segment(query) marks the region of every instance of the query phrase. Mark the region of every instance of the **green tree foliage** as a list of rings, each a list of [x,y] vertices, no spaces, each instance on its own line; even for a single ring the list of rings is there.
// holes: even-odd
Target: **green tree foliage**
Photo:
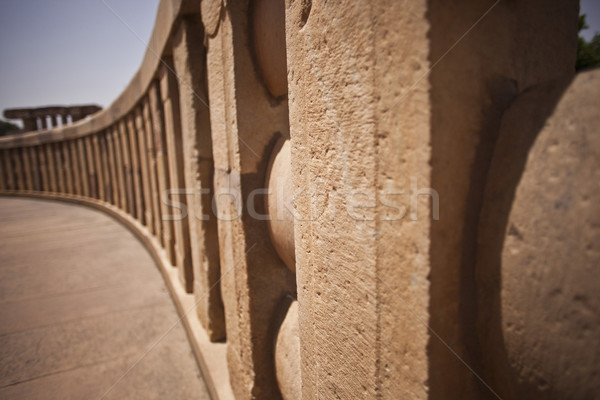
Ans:
[[[10,133],[15,133],[21,131],[20,127],[16,125],[9,122],[0,120],[0,136],[2,136],[6,135]]]
[[[590,42],[588,42],[580,35],[578,39],[578,46],[576,66],[576,70],[578,71],[600,66],[600,33],[596,33]],[[586,23],[586,15],[584,14],[579,17],[579,32],[590,27]]]

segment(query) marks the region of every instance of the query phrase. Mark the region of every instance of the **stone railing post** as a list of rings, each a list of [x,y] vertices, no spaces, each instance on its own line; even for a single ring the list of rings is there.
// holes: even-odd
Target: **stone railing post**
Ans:
[[[81,184],[81,191],[79,194],[85,197],[90,197],[90,190],[89,169],[88,160],[85,149],[84,138],[80,138],[75,141],[75,149],[77,157],[76,158],[79,169],[80,178]]]
[[[273,92],[266,82],[286,80],[285,69],[278,68],[282,59],[285,66],[284,7],[277,2],[256,4],[251,8],[249,2],[230,2],[224,7],[219,1],[202,1],[203,17],[207,37],[207,73],[214,166],[215,203],[217,208],[221,271],[221,285],[225,314],[228,344],[228,364],[233,391],[237,399],[264,398],[278,398],[280,394],[275,371],[275,336],[282,312],[296,292],[296,278],[279,257],[270,240],[264,205],[266,179],[265,168],[277,139],[289,136],[288,112],[285,86]],[[253,54],[259,47],[269,53],[258,61]],[[252,31],[251,26],[265,26],[264,35]]]
[[[120,203],[120,188],[118,175],[117,170],[116,155],[116,151],[114,141],[113,131],[109,127],[105,132],[108,153],[106,157],[108,162],[110,178],[111,186],[111,202],[113,205],[118,207]]]
[[[42,191],[42,181],[40,167],[39,163],[38,152],[39,146],[31,146],[26,149],[29,153],[29,157],[30,169],[32,185],[31,190],[36,191]]]
[[[115,169],[118,185],[118,190],[119,196],[118,207],[126,211],[128,210],[126,184],[124,170],[124,166],[122,148],[122,144],[118,127],[117,125],[114,125],[111,131],[112,138],[112,142],[114,147]]]
[[[25,190],[29,190],[29,191],[33,190],[33,174],[31,170],[32,166],[31,158],[30,156],[29,147],[23,147],[18,150],[21,155],[22,162],[25,184]]]
[[[150,110],[149,95],[146,95],[142,102],[142,113],[145,137],[146,149],[146,153],[148,161],[148,168],[150,191],[153,194],[152,199],[152,210],[154,226],[151,230],[165,248],[163,233],[160,201],[161,202],[159,182],[159,170],[155,146],[155,136],[152,118]]]
[[[131,113],[126,119],[126,125],[129,142],[131,159],[131,169],[135,201],[135,212],[134,217],[143,224],[145,224],[145,212],[144,207],[145,205],[143,191],[143,184],[141,178],[141,171],[139,151],[137,136],[134,118],[134,113]]]
[[[123,118],[117,123],[117,127],[119,138],[120,150],[120,154],[122,165],[122,171],[126,206],[125,211],[130,214],[135,216],[137,212],[135,198],[135,190],[133,176],[129,138],[126,122]]]
[[[0,152],[0,156],[2,159],[2,166],[3,170],[1,174],[3,181],[3,188],[7,190],[14,190],[14,175],[12,167],[11,158],[10,160],[9,150],[3,150]]]
[[[161,100],[160,85],[159,81],[153,81],[149,90],[149,102],[153,133],[153,139],[155,152],[158,190],[158,201],[160,206],[162,233],[162,242],[171,264],[176,266],[173,219],[165,217],[172,214],[165,200],[165,195],[170,186],[169,179],[169,173],[166,150],[165,133],[165,125]]]
[[[219,246],[217,230],[217,221],[212,209],[213,183],[213,163],[210,119],[207,92],[205,85],[206,72],[205,67],[206,63],[205,48],[197,44],[203,42],[201,22],[190,19],[183,19],[175,34],[173,49],[174,69],[179,81],[179,96],[181,108],[183,157],[183,170],[187,195],[187,206],[193,265],[194,289],[198,302],[197,313],[211,340],[219,340],[225,337],[225,325],[219,280],[220,276]]]
[[[46,178],[44,178],[45,184],[45,190],[55,193],[59,191],[57,186],[56,168],[56,164],[54,158],[54,154],[52,150],[52,144],[50,143],[42,145],[40,152],[40,156],[43,152],[46,165],[45,171],[46,173]]]
[[[136,106],[136,108],[132,116],[138,146],[137,151],[139,155],[140,173],[140,180],[142,188],[142,194],[140,195],[143,199],[143,221],[151,233],[155,234],[155,229],[153,215],[153,196],[156,192],[151,190],[151,178],[149,174],[148,147],[146,140],[146,133],[144,127],[142,112],[143,105]]]
[[[171,193],[167,197],[170,201],[177,202],[171,204],[181,204],[186,209],[178,209],[170,206],[166,215],[172,215],[174,222],[176,264],[178,268],[181,282],[190,294],[193,290],[193,274],[189,236],[188,217],[182,213],[187,213],[187,200],[185,194],[186,187],[183,173],[184,169],[179,101],[179,90],[174,70],[172,58],[165,58],[160,68],[160,91],[162,98],[166,142],[167,148],[168,168]]]

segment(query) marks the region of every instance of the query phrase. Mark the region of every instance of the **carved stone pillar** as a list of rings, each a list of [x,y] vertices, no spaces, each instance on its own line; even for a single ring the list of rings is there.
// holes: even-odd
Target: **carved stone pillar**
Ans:
[[[175,71],[179,79],[179,92],[182,126],[183,162],[187,195],[187,204],[194,277],[194,292],[198,301],[197,314],[212,341],[225,338],[225,325],[219,280],[220,276],[219,247],[216,216],[212,211],[213,179],[213,154],[207,92],[205,85],[206,71],[202,66],[206,65],[205,48],[198,44],[203,42],[202,27],[200,23],[190,19],[183,19],[175,35],[173,53]]]
[[[277,74],[280,68],[272,68],[271,61],[285,59],[285,40],[278,28],[284,27],[283,5],[276,2],[265,4],[253,13],[250,1],[228,2],[224,9],[222,1],[202,1],[202,11],[214,8],[214,12],[203,13],[203,21],[207,30],[207,59],[211,130],[214,162],[214,187],[217,212],[221,270],[221,284],[225,313],[228,347],[228,365],[233,391],[237,399],[265,398],[276,399],[281,396],[276,377],[274,360],[276,333],[281,321],[285,299],[294,298],[296,293],[295,276],[279,257],[271,242],[264,205],[266,173],[265,169],[275,144],[279,138],[289,136],[288,112],[285,86],[275,84],[287,78],[269,75],[271,86],[262,74]],[[267,35],[252,35],[251,26],[267,22],[271,25],[265,26]],[[256,60],[253,53],[258,47],[272,52],[270,56]],[[284,45],[270,46],[260,41],[283,40]]]
[[[173,213],[163,199],[170,186],[169,179],[169,171],[165,135],[165,126],[162,103],[161,101],[160,84],[157,80],[151,84],[148,94],[153,133],[153,138],[156,162],[158,203],[160,207],[162,234],[162,243],[166,251],[171,264],[176,265],[175,249],[174,244],[174,233],[173,220],[165,217]]]
[[[167,149],[170,188],[172,192],[168,197],[180,204],[186,205],[184,169],[180,110],[179,105],[179,91],[176,77],[173,71],[173,60],[168,58],[163,61],[160,71],[160,89],[163,106],[165,133]],[[189,223],[186,215],[180,215],[181,210],[171,207],[168,212],[174,220],[176,264],[178,268],[180,279],[187,292],[191,293],[193,289],[193,274],[189,233]]]

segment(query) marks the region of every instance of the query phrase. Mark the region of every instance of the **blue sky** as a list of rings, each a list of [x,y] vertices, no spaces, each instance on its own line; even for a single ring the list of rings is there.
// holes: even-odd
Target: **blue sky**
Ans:
[[[0,111],[6,108],[93,103],[106,107],[120,94],[139,67],[145,51],[144,43],[148,41],[152,31],[159,0],[0,0],[0,93]],[[592,27],[583,33],[588,40],[596,31],[600,31],[600,0],[581,0],[582,11],[588,15],[588,24]]]
[[[86,103],[95,103],[106,107],[121,93],[140,66],[145,50],[144,42],[148,41],[153,27],[159,0],[0,0],[0,91],[0,111],[6,108],[39,106],[58,104],[62,105]],[[109,9],[111,8],[123,19],[135,34]]]
[[[600,0],[580,0],[580,13],[587,14],[587,22],[590,28],[582,32],[582,36],[587,40],[591,40],[591,39],[597,31],[600,33]]]

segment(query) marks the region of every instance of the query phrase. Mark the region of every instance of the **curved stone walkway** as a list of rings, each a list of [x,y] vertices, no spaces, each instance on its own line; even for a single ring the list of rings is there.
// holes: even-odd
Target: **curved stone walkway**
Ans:
[[[109,216],[86,207],[52,201],[2,197],[0,201],[0,399],[210,399],[184,331],[161,276],[150,255],[129,231]]]

